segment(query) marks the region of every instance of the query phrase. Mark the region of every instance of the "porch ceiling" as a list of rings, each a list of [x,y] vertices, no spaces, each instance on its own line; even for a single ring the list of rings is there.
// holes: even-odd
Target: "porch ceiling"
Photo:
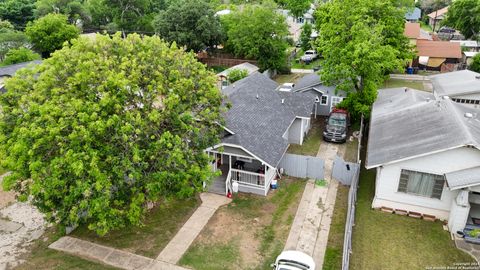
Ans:
[[[254,157],[245,151],[239,148],[230,146],[223,146],[223,151],[219,151],[219,150],[217,147],[216,149],[212,149],[212,151],[220,153],[227,155],[230,155],[243,157],[254,158]]]
[[[448,185],[452,191],[453,190],[454,190],[466,187],[480,185],[480,166],[475,167],[448,173],[445,174],[445,175]]]

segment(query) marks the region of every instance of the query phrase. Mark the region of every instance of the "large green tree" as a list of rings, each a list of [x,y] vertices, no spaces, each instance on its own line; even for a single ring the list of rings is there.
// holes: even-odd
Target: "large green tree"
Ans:
[[[112,37],[97,35],[95,41],[84,38],[77,39],[35,68],[20,71],[6,83],[7,93],[0,96],[0,152],[4,167],[13,173],[3,181],[7,189],[14,189],[24,197],[33,196],[33,203],[53,221],[67,225],[88,224],[88,228],[102,235],[114,228],[140,224],[148,202],[171,196],[180,197],[192,196],[203,188],[202,183],[211,179],[210,161],[204,149],[219,142],[222,97],[217,89],[215,75],[195,59],[195,55],[165,43],[158,37],[142,37],[134,33],[124,38],[119,34]]]
[[[82,0],[37,0],[36,5],[35,14],[37,18],[42,17],[50,13],[60,13],[68,16],[69,22],[73,24],[80,23],[84,25],[90,23],[91,17],[88,10],[84,4]]]
[[[397,69],[402,70],[407,60],[413,56],[407,40],[403,35],[404,25],[404,16],[406,7],[411,7],[406,2],[395,0],[333,0],[320,6],[316,13],[317,27],[320,34],[316,43],[317,49],[324,57],[320,74],[324,83],[338,86],[336,88],[349,92],[348,97],[342,105],[348,107],[354,117],[358,117],[361,113],[368,114],[370,107],[376,99],[376,92],[378,87],[389,73]]]
[[[442,22],[442,24],[450,26],[460,31],[467,39],[474,38],[479,38],[478,36],[480,33],[480,0],[455,0],[449,7],[446,18]]]
[[[49,14],[28,24],[25,31],[26,34],[37,50],[42,53],[42,56],[47,57],[56,50],[61,49],[64,43],[78,37],[80,32],[76,26],[69,24],[66,16],[62,14]]]
[[[285,8],[290,12],[292,16],[297,18],[302,16],[309,10],[312,3],[312,0],[285,0]]]
[[[14,24],[17,29],[22,28],[30,21],[34,19],[35,0],[4,0],[0,2],[0,18],[3,20],[7,20]]]
[[[178,44],[184,46],[189,50],[193,50],[197,52],[208,47],[220,44],[223,36],[222,27],[218,18],[208,2],[204,0],[179,0],[170,5],[167,10],[161,11],[156,17],[154,21],[154,27],[156,32],[163,38],[168,41],[174,41]]]
[[[227,37],[226,48],[238,56],[257,59],[261,70],[270,69],[280,69],[285,67],[286,63],[286,49],[288,46],[286,39],[288,35],[288,30],[285,17],[278,13],[274,7],[270,5],[246,5],[241,9],[223,17],[222,20],[226,28]]]
[[[300,35],[300,44],[303,51],[306,51],[312,48],[312,41],[311,37],[313,30],[313,26],[309,23],[305,23],[302,27],[302,31]]]
[[[0,61],[3,61],[5,57],[6,53],[12,49],[14,49],[22,47],[29,47],[31,46],[28,40],[28,37],[23,32],[12,30],[8,28],[4,28],[0,29]]]

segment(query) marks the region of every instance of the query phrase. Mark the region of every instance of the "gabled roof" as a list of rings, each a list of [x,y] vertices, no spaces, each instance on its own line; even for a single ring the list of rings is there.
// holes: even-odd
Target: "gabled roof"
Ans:
[[[445,7],[436,11],[431,12],[433,13],[428,14],[428,17],[432,18],[433,19],[434,19],[436,15],[436,17],[440,17],[442,16],[448,12],[448,7],[449,6]]]
[[[472,167],[474,168],[470,168],[462,170],[446,173],[445,175],[448,185],[451,190],[455,190],[469,186],[476,185],[480,182],[480,167]]]
[[[461,47],[459,43],[454,43],[446,41],[439,41],[421,40],[417,40],[416,46],[417,48],[417,56],[424,56],[440,58],[462,58]]]
[[[435,93],[439,96],[445,96],[455,97],[455,96],[471,94],[475,93],[480,94],[480,74],[469,70],[463,70],[459,71],[451,72],[430,76],[430,77]]]
[[[409,11],[405,14],[405,19],[408,20],[419,20],[421,16],[421,10],[419,8],[415,7],[415,8]]]
[[[229,68],[217,74],[217,76],[229,77],[228,76],[228,75],[232,70],[237,69],[243,70],[247,70],[248,74],[249,75],[259,70],[260,69],[256,66],[247,62],[240,64]]]
[[[308,74],[303,77],[295,84],[294,91],[298,91],[303,89],[309,87],[320,84],[322,83],[320,77],[317,73],[312,73]]]
[[[279,85],[262,74],[256,72],[251,75],[234,83],[223,90],[227,102],[231,103],[231,108],[227,111],[225,116],[226,122],[226,127],[235,134],[225,137],[222,141],[223,143],[239,145],[255,155],[271,166],[276,167],[280,161],[288,146],[288,141],[282,137],[288,129],[297,116],[304,117],[309,117],[313,109],[314,99],[305,97],[305,94],[295,93],[282,93],[275,90]]]
[[[312,73],[305,76],[298,81],[293,89],[293,92],[304,92],[313,89],[322,93],[323,94],[333,96],[331,95],[335,95],[346,96],[346,95],[345,91],[336,89],[336,87],[334,86],[327,86],[322,83],[321,79],[319,74],[315,73]]]
[[[418,23],[414,23],[406,22],[405,24],[404,35],[409,38],[414,39],[416,39],[420,37],[420,24]]]
[[[377,101],[374,103],[371,115],[367,159],[367,168],[372,168],[396,162],[460,147],[469,146],[480,148],[480,116],[472,111],[468,106],[454,102],[449,99],[437,98],[431,93],[404,88],[389,89],[379,90]],[[464,117],[466,112],[473,113],[471,118]]]

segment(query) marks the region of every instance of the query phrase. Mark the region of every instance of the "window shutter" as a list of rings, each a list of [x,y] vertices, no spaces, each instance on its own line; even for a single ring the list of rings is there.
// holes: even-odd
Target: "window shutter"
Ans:
[[[404,170],[401,171],[401,172],[399,184],[398,188],[398,192],[402,192],[406,193],[407,192],[407,188],[409,177],[408,171]]]
[[[445,181],[443,176],[438,175],[438,176],[435,177],[435,183],[433,188],[432,197],[433,198],[441,199],[442,191],[443,191],[444,183]]]

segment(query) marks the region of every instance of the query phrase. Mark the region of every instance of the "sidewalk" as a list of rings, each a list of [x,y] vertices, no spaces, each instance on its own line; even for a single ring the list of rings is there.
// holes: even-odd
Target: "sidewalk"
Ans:
[[[50,245],[49,248],[91,259],[123,269],[131,270],[135,269],[150,270],[186,270],[186,268],[175,265],[180,259],[219,207],[226,204],[230,203],[231,199],[229,199],[224,196],[208,193],[200,194],[202,203],[173,238],[162,251],[156,259],[149,258],[82,240],[71,237],[63,237]]]
[[[298,250],[312,256],[318,268],[322,267],[327,244],[329,231],[334,208],[338,184],[338,181],[331,178],[334,158],[343,150],[342,145],[327,143],[322,143],[317,156],[325,160],[325,173],[324,177],[327,182],[327,186],[316,186],[313,180],[309,180],[306,186],[298,209],[295,217],[284,250]]]

